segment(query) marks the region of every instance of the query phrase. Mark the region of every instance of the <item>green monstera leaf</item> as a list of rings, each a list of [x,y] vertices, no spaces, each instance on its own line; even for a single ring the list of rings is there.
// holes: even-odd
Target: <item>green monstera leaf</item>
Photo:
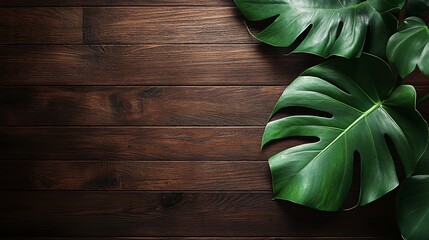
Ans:
[[[397,21],[388,11],[399,8],[404,4],[404,0],[316,0],[235,0],[236,4],[242,13],[251,21],[258,21],[270,18],[276,17],[273,23],[255,37],[259,40],[272,45],[286,47],[291,45],[307,28],[311,28],[308,34],[294,51],[314,54],[325,57],[332,55],[336,55],[349,58],[359,56],[364,48],[365,41],[368,41],[367,50],[379,56],[385,56],[385,47],[389,38],[396,30]]]
[[[403,238],[409,240],[429,240],[429,233],[428,229],[429,223],[429,151],[428,149],[420,161],[413,176],[406,179],[402,184],[398,194],[396,211],[397,219]]]
[[[286,200],[321,210],[332,211],[340,209],[351,187],[353,171],[354,153],[358,151],[361,161],[361,176],[359,205],[364,205],[379,198],[396,187],[398,182],[393,161],[385,140],[386,135],[392,140],[408,175],[412,173],[426,146],[428,139],[427,124],[415,108],[416,92],[412,86],[404,85],[394,88],[395,81],[391,70],[385,62],[374,56],[364,54],[358,59],[337,59],[318,65],[307,70],[290,84],[283,93],[275,107],[273,115],[282,109],[290,107],[303,107],[331,114],[332,117],[308,115],[293,115],[268,122],[263,137],[262,146],[273,140],[299,136],[320,138],[318,141],[289,148],[274,155],[269,160],[273,183],[274,198]]]
[[[399,32],[393,35],[389,40],[387,47],[387,55],[389,62],[395,65],[402,77],[406,76],[414,70],[418,66],[422,73],[429,76],[429,30],[424,21],[416,17],[408,17],[399,28]]]

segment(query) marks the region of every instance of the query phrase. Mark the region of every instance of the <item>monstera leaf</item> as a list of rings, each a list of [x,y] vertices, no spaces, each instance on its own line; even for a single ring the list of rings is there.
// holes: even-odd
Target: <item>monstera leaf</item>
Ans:
[[[424,21],[416,17],[408,17],[399,28],[399,32],[393,35],[389,40],[387,47],[387,56],[390,62],[395,65],[402,77],[406,76],[414,70],[417,65],[423,74],[429,75],[429,29],[424,22]]]
[[[402,233],[403,238],[409,240],[429,240],[429,233],[428,229],[429,223],[429,150],[427,150],[425,155],[422,158],[414,174],[403,182],[399,191],[397,201],[397,208],[396,212],[398,224]]]
[[[364,54],[358,59],[337,59],[308,69],[287,87],[275,107],[273,114],[284,108],[291,107],[303,107],[331,114],[333,117],[306,115],[293,115],[269,122],[266,127],[263,137],[263,146],[271,141],[295,136],[318,137],[319,141],[292,147],[270,157],[269,161],[273,182],[274,198],[287,200],[317,209],[331,211],[340,209],[350,189],[353,172],[354,153],[358,151],[361,161],[361,175],[359,205],[364,205],[377,199],[397,186],[398,182],[393,161],[385,139],[386,135],[392,140],[408,175],[411,174],[424,151],[428,140],[427,124],[415,108],[416,94],[412,86],[402,85],[394,89],[395,82],[391,70],[385,62],[374,56]]]
[[[369,51],[379,56],[385,56],[385,47],[389,38],[396,30],[396,19],[388,11],[399,8],[404,4],[404,0],[332,0],[260,0],[235,0],[236,4],[242,13],[251,21],[258,21],[270,18],[276,17],[274,22],[255,37],[259,40],[272,45],[285,47],[290,45],[308,28],[312,28],[305,38],[294,51],[316,54],[324,57],[335,55],[351,58],[360,56],[364,47],[365,41],[369,41],[368,46]]]

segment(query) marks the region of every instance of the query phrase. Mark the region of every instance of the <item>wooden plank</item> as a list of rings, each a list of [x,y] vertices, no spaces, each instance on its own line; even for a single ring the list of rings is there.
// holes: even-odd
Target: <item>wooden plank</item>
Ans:
[[[7,240],[157,240],[161,239],[172,240],[402,240],[402,238],[398,236],[399,237],[388,236],[390,237],[277,237],[279,236],[273,237],[179,237],[174,237],[12,237]]]
[[[259,143],[263,133],[263,127],[0,127],[0,160],[110,160],[151,161],[166,160],[191,161],[265,160],[270,156],[286,148],[311,141],[316,139],[298,138],[291,138],[287,141],[281,141],[270,144],[261,152]]]
[[[304,143],[303,139],[292,139],[286,143],[280,142],[267,147],[261,155],[260,143],[264,127],[164,127],[0,127],[0,160],[113,160],[152,161],[165,160],[192,161],[264,160],[268,157],[286,147]]]
[[[89,0],[91,1],[85,0],[3,0],[0,2],[0,6],[41,6],[139,6],[152,5],[185,6],[234,6],[233,0],[200,0],[196,1],[192,0]]]
[[[207,86],[191,87],[80,87],[75,86],[71,87],[0,87],[0,125],[83,125],[148,126],[208,126],[238,126],[255,125],[264,126],[267,122],[273,108],[284,88],[279,86],[263,87],[231,87]],[[429,109],[427,103],[417,106],[423,116],[429,119]],[[417,87],[419,97],[429,93],[429,87]]]
[[[166,43],[253,43],[258,42],[250,36],[236,7],[200,7],[197,9],[194,7],[127,7],[119,8],[84,8],[84,37],[85,43],[90,44],[108,43],[113,44],[122,44],[151,43],[157,44]]]
[[[83,34],[82,29],[82,25],[83,13],[82,8],[61,8],[51,7],[49,8],[0,8],[0,44],[77,44],[82,43]]]
[[[283,56],[284,50],[260,44],[186,44],[184,45],[143,45],[131,46],[105,45],[77,46],[40,45],[34,46],[0,46],[0,73],[1,85],[280,85],[284,86],[297,76],[305,69],[322,61],[322,59],[308,55],[302,54],[287,57]]]
[[[272,191],[270,171],[267,160],[259,161],[173,161],[168,161],[5,161],[1,162],[0,174],[3,178],[0,182],[0,190],[101,190],[116,191],[133,190],[156,191],[251,191],[268,192]],[[350,198],[355,200],[355,193],[359,192],[360,186],[359,174],[360,169],[358,160],[354,164],[353,181]],[[401,162],[394,162],[400,179],[406,178]]]
[[[396,226],[394,214],[394,193],[389,195],[365,207],[343,212],[322,212],[281,201],[271,201],[271,193],[243,192],[220,193],[166,192],[77,192],[73,191],[61,192],[36,192],[0,192],[0,230],[4,236],[131,236],[157,236],[161,237],[176,236],[244,236],[276,236],[303,237],[317,236],[342,237],[389,237],[396,238],[400,236]]]
[[[290,56],[284,56],[286,49],[276,48],[261,44],[205,44],[153,45],[92,45],[88,46],[78,45],[38,45],[0,46],[0,73],[1,85],[280,85],[284,86],[288,84],[306,69],[324,61],[322,58],[304,54],[294,54]],[[408,77],[406,82],[415,86],[429,86],[429,78],[416,71]]]
[[[0,173],[2,181],[0,181],[0,189],[5,190],[162,190],[181,191],[200,190],[205,191],[209,190],[216,191],[234,190],[245,191],[262,191],[271,192],[271,183],[268,163],[264,161],[243,162],[219,161],[206,162],[170,161],[166,162],[160,161],[131,162],[127,161],[115,162],[74,161],[70,162],[58,161],[28,161],[10,162],[6,161],[1,163]]]
[[[197,125],[231,125],[235,126],[242,125],[265,125],[276,102],[283,91],[285,87],[0,87],[0,125],[150,125],[154,126]]]

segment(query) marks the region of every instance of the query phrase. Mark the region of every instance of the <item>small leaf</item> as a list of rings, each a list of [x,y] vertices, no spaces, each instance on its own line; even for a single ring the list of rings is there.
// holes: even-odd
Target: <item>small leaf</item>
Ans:
[[[353,171],[354,151],[359,152],[361,159],[361,181],[359,205],[364,205],[379,198],[396,187],[398,182],[393,161],[385,140],[386,134],[392,140],[408,175],[412,173],[428,142],[428,133],[427,124],[415,108],[416,92],[412,86],[402,85],[393,90],[395,83],[392,72],[386,63],[374,56],[363,54],[360,59],[337,59],[308,69],[287,87],[274,109],[273,114],[284,108],[291,107],[304,107],[332,114],[332,118],[306,115],[295,115],[272,121],[267,124],[263,138],[263,145],[274,140],[297,136],[318,136],[319,141],[290,148],[270,157],[269,161],[273,182],[274,198],[287,200],[317,209],[331,211],[340,209],[351,187]]]
[[[404,239],[409,240],[429,240],[429,234],[428,228],[429,224],[429,150],[427,150],[425,155],[422,157],[414,175],[406,179],[402,184],[398,195],[396,213],[398,224]]]
[[[401,76],[405,77],[413,71],[418,66],[422,73],[429,76],[429,29],[424,22],[424,21],[416,17],[408,17],[400,27],[399,32],[393,35],[389,40],[387,47],[387,55],[388,59],[398,70]]]
[[[347,1],[343,0],[302,0],[298,1],[288,0],[235,0],[236,4],[242,13],[251,21],[259,21],[273,17],[276,17],[275,21],[263,31],[256,35],[257,39],[271,45],[285,47],[290,46],[307,28],[311,28],[308,34],[294,51],[314,54],[325,57],[335,55],[351,58],[360,56],[364,47],[365,41],[367,41],[367,49],[378,56],[385,56],[385,47],[389,38],[396,30],[397,20],[388,11],[401,8],[405,0],[370,0],[366,1],[358,0]]]

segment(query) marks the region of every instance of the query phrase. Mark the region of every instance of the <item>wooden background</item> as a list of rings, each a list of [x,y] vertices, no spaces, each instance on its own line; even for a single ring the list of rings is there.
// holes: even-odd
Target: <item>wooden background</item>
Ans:
[[[302,140],[273,144],[261,153],[260,139],[269,114],[282,91],[302,70],[322,60],[304,55],[282,56],[282,51],[258,43],[250,37],[238,12],[231,1],[223,0],[44,0],[1,0],[0,8],[0,235],[8,239],[129,239],[177,238],[270,239],[276,237],[283,239],[401,239],[393,216],[395,192],[366,207],[335,213],[320,212],[285,202],[271,200],[271,182],[266,158],[283,147],[298,143]],[[408,80],[422,93],[428,93],[429,81],[417,73]],[[353,205],[358,191],[355,186],[348,205]],[[426,104],[419,108],[427,118],[429,113]]]

